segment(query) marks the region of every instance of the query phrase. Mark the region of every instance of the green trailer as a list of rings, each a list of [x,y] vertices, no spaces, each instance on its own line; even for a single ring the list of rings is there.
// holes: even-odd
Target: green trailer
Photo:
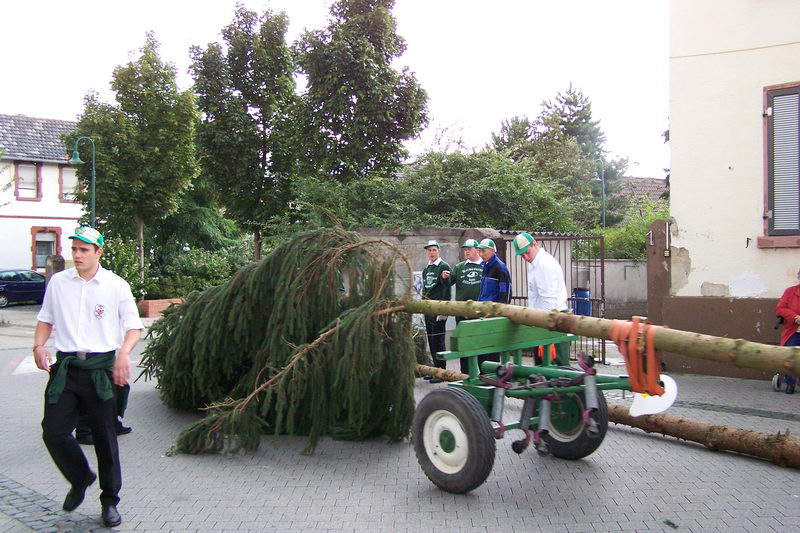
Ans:
[[[603,390],[632,390],[627,376],[601,375],[595,371],[593,358],[579,354],[578,367],[558,366],[551,359],[549,346],[576,341],[575,335],[514,323],[504,317],[461,321],[451,336],[452,351],[440,352],[437,358],[446,360],[468,358],[469,377],[427,394],[416,408],[412,427],[414,448],[419,464],[429,479],[443,490],[454,493],[465,493],[480,486],[491,473],[495,456],[495,442],[511,430],[520,430],[521,438],[512,442],[512,449],[520,454],[532,444],[539,454],[574,460],[588,456],[600,446],[608,428],[608,410]],[[504,424],[503,415],[507,398],[515,398],[523,403],[518,421]],[[523,351],[545,347],[538,365],[523,362]],[[478,367],[478,355],[499,354],[499,362],[485,361]]]

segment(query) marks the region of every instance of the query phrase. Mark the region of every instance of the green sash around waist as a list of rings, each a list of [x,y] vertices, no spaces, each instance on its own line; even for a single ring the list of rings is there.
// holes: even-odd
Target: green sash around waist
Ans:
[[[58,366],[46,392],[47,401],[51,404],[57,403],[65,387],[68,368],[72,365],[90,372],[90,377],[100,400],[105,401],[114,397],[114,392],[111,381],[106,372],[112,370],[116,359],[115,352],[95,355],[84,360],[79,358],[75,355],[68,355],[61,352],[56,353]],[[129,388],[127,385],[119,388],[117,400],[118,406],[118,412],[121,416],[126,407]]]

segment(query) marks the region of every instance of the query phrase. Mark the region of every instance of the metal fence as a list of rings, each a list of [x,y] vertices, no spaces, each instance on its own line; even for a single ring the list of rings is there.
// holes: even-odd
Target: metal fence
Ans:
[[[605,279],[604,236],[580,236],[548,233],[538,234],[532,234],[543,248],[556,258],[561,265],[564,272],[570,307],[573,313],[602,318],[605,316]],[[514,255],[512,240],[519,232],[502,231],[506,263],[512,276],[512,304],[523,306],[527,306],[527,261]],[[587,337],[581,337],[571,345],[571,356],[574,360],[578,352],[582,351],[604,364],[607,360],[604,340]]]

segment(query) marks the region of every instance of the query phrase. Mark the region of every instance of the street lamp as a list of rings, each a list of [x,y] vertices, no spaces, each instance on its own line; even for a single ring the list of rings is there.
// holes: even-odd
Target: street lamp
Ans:
[[[601,223],[602,227],[606,227],[606,207],[605,205],[606,201],[604,173],[604,161],[601,159],[595,161],[600,162],[601,174],[600,172],[601,190]]]
[[[95,226],[95,143],[90,137],[82,136],[76,139],[72,156],[68,163],[71,165],[83,164],[78,151],[78,146],[81,141],[87,140],[91,143],[92,151],[92,158],[90,174],[91,175],[90,196],[90,226],[94,228]]]

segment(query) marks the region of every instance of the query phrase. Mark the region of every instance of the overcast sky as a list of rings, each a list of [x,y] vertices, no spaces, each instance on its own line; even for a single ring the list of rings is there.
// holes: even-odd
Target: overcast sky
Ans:
[[[397,0],[394,12],[408,47],[399,64],[410,66],[429,95],[430,124],[421,139],[408,145],[413,152],[435,147],[437,138],[460,139],[469,147],[484,147],[503,119],[516,115],[538,116],[541,103],[573,85],[591,99],[595,118],[600,120],[611,155],[630,158],[629,174],[661,178],[669,164],[669,151],[660,134],[668,128],[668,0]],[[81,113],[84,94],[94,88],[106,102],[114,98],[108,87],[114,67],[136,57],[148,30],[155,30],[163,59],[176,65],[180,89],[190,88],[188,47],[221,40],[219,31],[232,20],[236,0],[139,0],[126,2],[102,0],[75,1],[33,0],[3,3],[0,113],[73,120]],[[288,12],[292,40],[305,29],[321,29],[327,21],[329,0],[247,0],[242,3],[259,12],[267,7]]]

